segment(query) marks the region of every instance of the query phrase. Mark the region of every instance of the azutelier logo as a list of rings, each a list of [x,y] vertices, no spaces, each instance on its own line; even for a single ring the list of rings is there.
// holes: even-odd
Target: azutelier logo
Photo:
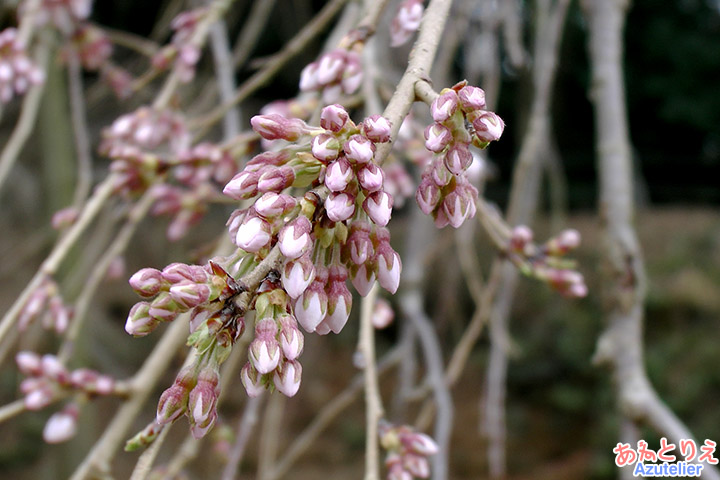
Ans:
[[[629,443],[618,443],[612,452],[616,454],[615,462],[618,467],[626,467],[634,464],[633,473],[634,477],[700,477],[705,466],[700,462],[705,462],[711,465],[718,465],[718,459],[713,456],[717,446],[716,442],[706,439],[699,449],[699,456],[696,442],[691,439],[681,439],[679,443],[679,453],[685,460],[676,462],[676,456],[670,453],[677,449],[675,444],[669,443],[664,436],[661,440],[661,447],[656,452],[648,447],[648,443],[642,439],[637,442],[637,449],[633,449]]]

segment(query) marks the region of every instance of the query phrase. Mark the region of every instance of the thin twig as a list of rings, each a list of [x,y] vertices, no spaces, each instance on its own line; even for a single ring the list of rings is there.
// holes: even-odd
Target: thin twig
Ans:
[[[68,83],[72,125],[75,139],[75,151],[77,159],[77,183],[75,189],[73,204],[75,208],[80,208],[89,194],[92,182],[92,157],[90,143],[90,138],[85,111],[85,103],[83,91],[82,69],[77,54],[71,53],[68,58]]]
[[[141,454],[131,475],[130,480],[145,480],[151,472],[152,466],[163,443],[172,427],[172,424],[168,425],[166,424],[158,436],[148,448]]]
[[[384,412],[380,395],[376,369],[374,330],[371,318],[379,287],[375,284],[369,293],[362,301],[360,315],[360,327],[358,351],[362,356],[364,373],[366,416],[366,438],[365,461],[365,480],[379,480],[379,454],[378,423],[383,416]]]
[[[252,53],[257,43],[277,0],[263,0],[265,1],[254,2],[239,34],[232,53],[232,65],[239,67],[243,66]]]
[[[259,410],[262,404],[263,396],[257,396],[259,397],[249,398],[244,410],[243,414],[238,424],[236,440],[229,455],[228,461],[223,471],[221,478],[223,480],[232,480],[236,478],[241,463],[251,434],[257,422]]]
[[[211,49],[215,66],[216,78],[221,101],[225,103],[231,100],[235,87],[234,71],[227,34],[227,28],[224,21],[220,19],[211,26],[210,33]],[[239,134],[241,127],[241,121],[240,110],[237,108],[232,108],[227,111],[223,119],[224,139],[227,140]],[[261,4],[267,3],[265,2],[258,2]]]
[[[260,430],[259,441],[257,480],[267,480],[271,474],[278,454],[279,446],[283,424],[283,415],[287,397],[280,394],[276,394],[269,397],[263,418],[262,425]]]
[[[0,407],[0,424],[22,413],[25,409],[24,399],[19,399]]]

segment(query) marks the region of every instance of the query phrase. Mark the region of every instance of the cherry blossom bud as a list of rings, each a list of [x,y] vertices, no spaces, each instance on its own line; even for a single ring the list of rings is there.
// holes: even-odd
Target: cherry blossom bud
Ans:
[[[498,140],[502,135],[505,125],[502,119],[492,111],[476,111],[474,115],[469,115],[468,118],[470,119],[475,130],[475,136],[482,142],[489,142]]]
[[[374,248],[369,235],[371,231],[371,226],[366,222],[357,221],[352,223],[349,235],[345,247],[344,254],[344,258],[349,260],[356,265],[360,265],[365,263],[370,258],[374,255]]]
[[[58,383],[65,384],[69,382],[69,372],[56,356],[48,354],[42,356],[41,363],[43,375],[58,382]]]
[[[383,329],[390,325],[394,319],[395,314],[389,302],[383,298],[378,298],[375,304],[371,317],[371,321],[374,327],[378,329]]]
[[[287,259],[296,259],[309,250],[313,243],[310,235],[312,226],[306,216],[301,215],[282,228],[278,236],[278,244],[281,252]]]
[[[513,228],[511,233],[510,242],[510,248],[514,251],[521,253],[525,251],[526,246],[532,242],[533,238],[533,234],[532,230],[528,227],[524,225],[518,225]]]
[[[289,195],[285,194],[280,194],[273,192],[267,192],[255,201],[254,208],[259,215],[267,219],[272,219],[290,211],[297,205],[297,201]]]
[[[344,70],[342,74],[341,83],[342,91],[347,95],[351,95],[356,92],[362,83],[363,77],[363,71],[360,56],[356,53],[351,51],[346,54],[346,62]]]
[[[248,359],[259,373],[264,374],[271,372],[276,368],[280,360],[281,352],[280,347],[275,337],[277,330],[274,320],[271,318],[266,318],[259,321],[256,325],[256,336],[250,345],[248,352]]]
[[[350,164],[346,158],[341,157],[329,164],[326,170],[324,181],[325,185],[333,192],[340,192],[346,189],[350,181],[353,179],[354,173]]]
[[[345,65],[345,51],[337,49],[324,54],[318,59],[317,80],[320,85],[327,85],[340,79],[341,74]]]
[[[432,438],[425,434],[416,432],[405,434],[401,434],[400,439],[404,447],[408,450],[418,455],[424,456],[435,455],[438,451],[438,445]]]
[[[307,332],[312,333],[325,316],[327,311],[327,295],[325,291],[325,287],[328,277],[327,268],[319,266],[316,269],[316,275],[314,280],[299,298],[295,301],[293,311],[298,322]]]
[[[259,396],[265,389],[262,379],[262,375],[248,362],[244,366],[241,371],[241,380],[249,397],[253,398]]]
[[[346,156],[350,162],[361,164],[364,164],[372,160],[375,152],[375,145],[367,138],[361,135],[353,135],[343,146]]]
[[[51,224],[53,229],[58,230],[68,227],[74,223],[77,219],[79,215],[79,211],[77,207],[66,207],[54,213],[51,220]]]
[[[289,165],[276,168],[268,169],[261,174],[259,178],[257,187],[259,192],[266,192],[270,191],[279,192],[292,185],[295,180],[295,174],[293,169]]]
[[[190,391],[188,399],[188,413],[192,427],[191,432],[195,438],[200,438],[205,435],[214,423],[217,416],[216,408],[216,404],[219,392],[219,376],[217,371],[212,368],[208,368],[201,371],[198,376],[198,380],[196,386]]]
[[[460,175],[470,166],[473,161],[473,156],[469,149],[464,144],[456,144],[447,151],[444,157],[444,164],[450,172],[456,175]]]
[[[36,353],[28,351],[21,351],[14,357],[19,370],[25,375],[32,376],[39,376],[42,372],[42,364],[41,357]]]
[[[391,46],[396,47],[403,45],[419,27],[423,16],[424,8],[421,0],[405,0],[401,5],[396,15],[392,20],[390,29],[391,37]]]
[[[362,124],[362,132],[368,139],[375,143],[384,143],[390,141],[391,129],[391,122],[386,118],[380,115],[372,115],[364,120]]]
[[[439,187],[443,187],[449,184],[453,178],[453,176],[450,172],[445,166],[443,161],[439,161],[436,158],[436,161],[433,161],[430,167],[430,174],[429,176],[435,184]]]
[[[320,86],[317,75],[318,67],[317,62],[312,62],[303,69],[301,73],[299,86],[300,90],[305,92],[310,91],[317,90]]]
[[[355,210],[355,197],[349,193],[341,192],[332,192],[325,200],[324,204],[328,218],[334,222],[341,222],[351,218]]]
[[[283,315],[279,320],[280,330],[279,337],[280,343],[284,357],[288,360],[294,360],[299,357],[303,350],[304,344],[304,338],[297,325],[297,321],[291,315]]]
[[[267,115],[257,115],[251,118],[251,122],[252,128],[266,140],[276,140],[280,139],[293,142],[299,139],[301,136],[309,134],[312,130],[305,122],[300,119],[294,118],[287,118],[278,114],[271,114]]]
[[[177,262],[168,265],[163,269],[162,274],[163,279],[171,284],[189,281],[193,283],[206,283],[209,279],[208,274],[202,266],[194,265],[189,265]]]
[[[458,228],[464,221],[468,217],[469,211],[467,199],[462,194],[461,190],[457,189],[448,194],[444,199],[442,205],[444,214],[446,215],[448,221],[453,228]]]
[[[333,83],[333,84],[325,86],[322,91],[322,102],[328,104],[336,103],[341,99],[342,93],[342,87],[340,83]]]
[[[188,310],[196,307],[207,302],[210,298],[210,294],[211,294],[209,286],[204,284],[197,284],[189,282],[182,282],[174,285],[169,289],[170,297],[179,305]]]
[[[428,177],[423,177],[416,191],[416,196],[415,194],[416,201],[422,212],[427,215],[431,214],[435,209],[441,200],[440,191],[435,183]]]
[[[348,275],[345,267],[340,265],[334,265],[329,268],[329,277],[326,290],[328,298],[328,304],[327,315],[321,323],[334,333],[338,334],[346,324],[349,317],[352,306],[352,296],[346,285],[346,280]]]
[[[467,113],[477,110],[482,110],[486,108],[485,93],[481,88],[466,85],[458,91],[458,96],[461,108]]]
[[[53,388],[48,385],[38,385],[36,389],[28,390],[23,400],[25,408],[32,411],[40,410],[51,404],[55,399],[55,393]],[[31,381],[36,379],[27,379]]]
[[[338,104],[335,104],[326,106],[322,109],[320,117],[320,124],[322,128],[336,133],[341,131],[347,123],[349,119],[349,115],[343,106]]]
[[[294,299],[300,297],[314,279],[315,275],[315,269],[308,253],[294,260],[290,260],[286,262],[282,272],[282,281],[283,287],[290,297]]]
[[[377,276],[378,282],[384,289],[393,294],[397,291],[400,282],[401,262],[399,254],[393,250],[388,241],[380,243],[377,248],[376,256],[377,268]]]
[[[374,223],[379,226],[384,227],[389,222],[392,212],[393,199],[389,194],[383,191],[377,191],[370,194],[363,203],[363,208]]]
[[[264,168],[273,166],[278,167],[284,165],[290,158],[290,153],[284,149],[280,151],[276,152],[271,151],[262,153],[257,155],[246,164],[244,171],[251,172],[257,171],[264,172]]]
[[[186,411],[189,394],[189,390],[192,386],[177,381],[162,393],[158,403],[156,418],[156,422],[162,425],[171,423],[181,416]]]
[[[250,217],[245,220],[238,229],[235,239],[235,244],[239,247],[248,252],[255,253],[259,251],[269,243],[271,239],[271,231],[270,226],[266,221],[259,217]]]
[[[160,321],[167,322],[174,320],[178,314],[188,310],[176,303],[168,292],[163,292],[151,302],[148,312],[149,315]]]
[[[287,360],[276,370],[273,376],[273,383],[277,389],[279,391],[288,397],[291,397],[295,395],[299,389],[301,381],[302,371],[301,364],[296,360]]]
[[[336,138],[328,134],[318,134],[313,140],[311,149],[314,157],[323,162],[326,163],[337,158],[340,150],[340,144]]]
[[[355,268],[351,268],[352,277],[351,278],[351,282],[360,295],[364,297],[369,293],[376,279],[375,275],[374,266],[369,264],[371,262],[367,262]]]
[[[252,171],[244,170],[233,177],[223,189],[223,194],[236,200],[240,200],[253,197],[258,193],[258,183],[261,173],[257,171]]]
[[[579,231],[572,229],[568,229],[563,231],[558,235],[547,242],[545,248],[547,254],[554,256],[561,256],[566,254],[567,252],[576,248],[580,245],[581,237]]]
[[[428,460],[423,456],[408,454],[403,455],[403,466],[405,470],[415,477],[424,478],[428,478],[430,475],[430,469]]]
[[[168,283],[163,279],[162,274],[159,270],[152,268],[143,268],[134,274],[129,280],[130,285],[140,296],[148,298],[157,295],[162,290],[167,289]]]
[[[367,163],[365,167],[359,170],[357,175],[360,186],[367,192],[374,192],[380,190],[383,186],[385,175],[382,168],[373,163]]]
[[[425,147],[429,150],[435,153],[442,152],[452,140],[452,134],[450,129],[439,123],[434,123],[428,126],[424,131],[425,140]]]
[[[139,302],[132,307],[126,320],[125,329],[128,334],[135,336],[143,336],[147,335],[156,329],[159,324],[159,320],[153,317],[149,314],[150,304],[146,302]]]
[[[43,430],[43,437],[44,441],[51,444],[62,443],[72,438],[76,433],[78,416],[79,412],[76,404],[70,403],[62,410],[52,415],[48,420]]]
[[[454,90],[446,89],[431,103],[431,113],[434,121],[438,123],[446,122],[455,112],[459,104],[458,94]]]

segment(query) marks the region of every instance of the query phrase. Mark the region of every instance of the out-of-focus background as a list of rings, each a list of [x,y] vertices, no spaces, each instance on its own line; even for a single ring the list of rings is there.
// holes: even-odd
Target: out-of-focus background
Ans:
[[[699,438],[720,441],[720,139],[720,3],[716,0],[634,0],[630,7],[625,36],[625,72],[628,113],[636,175],[637,225],[646,259],[649,279],[645,331],[647,369],[660,395]],[[588,99],[589,74],[586,27],[578,2],[572,2],[566,21],[552,106],[555,146],[565,188],[560,205],[545,194],[535,236],[541,240],[555,233],[559,218],[582,233],[583,243],[576,255],[591,292],[586,299],[567,301],[537,282],[523,280],[511,316],[513,353],[508,372],[507,412],[509,477],[519,479],[583,478],[606,479],[618,477],[612,450],[618,440],[619,419],[608,374],[590,362],[603,321],[597,263],[600,248],[592,107]],[[48,95],[43,101],[36,130],[9,183],[0,194],[0,312],[6,309],[36,269],[55,236],[49,225],[51,214],[71,202],[74,182],[73,152],[66,97]],[[93,307],[92,343],[83,344],[78,356],[93,367],[125,378],[133,373],[153,347],[154,338],[132,339],[122,331],[127,312],[136,299],[125,278],[143,266],[157,267],[203,255],[222,227],[229,210],[218,208],[179,245],[166,242],[164,221],[147,221],[126,258],[126,276],[106,283]],[[0,476],[4,478],[64,478],[85,454],[102,427],[106,409],[116,407],[111,399],[92,404],[77,439],[64,446],[42,444],[41,431],[48,413],[26,414],[0,427]],[[290,429],[300,430],[332,396],[344,387],[351,371],[356,332],[348,328],[338,337],[322,338],[322,352],[312,351],[319,339],[306,335],[306,371],[300,393],[283,404]],[[456,408],[451,464],[454,479],[481,479],[487,471],[478,413],[488,348],[485,334],[454,392]],[[487,199],[505,206],[514,162],[525,125],[532,88],[529,72],[504,62],[497,111],[507,124],[503,138],[488,151],[496,175],[486,188]],[[358,400],[349,413],[334,425],[293,473],[293,478],[359,478],[363,460],[363,409]],[[433,282],[427,285],[427,306],[449,350],[456,342],[473,309],[454,256],[445,256],[431,264]],[[96,2],[92,19],[99,24],[165,42],[169,35],[154,29],[171,2],[124,1]],[[252,56],[260,59],[277,51],[324,5],[321,1],[285,0],[278,2]],[[243,107],[244,121],[268,101],[295,96],[301,68],[315,59],[323,44],[319,40],[294,59],[284,72]],[[99,129],[134,107],[100,94],[93,75],[87,75],[88,118],[97,142]],[[0,375],[0,404],[17,398],[18,374],[5,368]],[[20,102],[5,107],[0,125],[0,144],[6,141],[15,123]],[[232,39],[253,2],[239,0],[227,19]],[[246,394],[238,381],[229,385],[228,418],[237,412]],[[534,2],[522,2],[525,42],[531,41]],[[453,81],[462,79],[470,41],[452,62]],[[486,268],[496,254],[486,238],[478,234],[478,250]],[[91,243],[73,251],[73,262],[87,263],[98,254]],[[142,71],[133,56],[119,48],[115,61],[132,71]],[[67,90],[58,66],[48,74],[49,89]],[[396,326],[380,334],[381,353],[397,338]],[[66,278],[67,295],[74,296],[82,288],[83,278]],[[399,225],[405,221],[411,202],[393,216]],[[9,8],[0,11],[1,25],[14,23]],[[649,429],[641,435],[657,448],[659,438]],[[192,475],[214,467],[211,454]],[[438,245],[451,249],[450,232],[443,232]],[[108,163],[97,157],[96,172],[99,179]],[[237,75],[240,81],[253,73],[252,62]],[[385,378],[382,385],[390,393],[395,376]],[[251,446],[249,462],[253,463],[258,447]],[[155,407],[149,403],[144,421],[151,417]]]

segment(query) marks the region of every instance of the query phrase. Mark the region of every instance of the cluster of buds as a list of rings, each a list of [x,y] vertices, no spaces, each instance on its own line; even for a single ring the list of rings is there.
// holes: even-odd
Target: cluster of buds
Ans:
[[[469,147],[473,146],[483,149],[492,141],[499,139],[504,129],[504,122],[495,113],[485,110],[485,92],[477,87],[469,86],[463,81],[448,89],[443,89],[438,97],[432,102],[431,111],[434,123],[425,129],[426,148],[435,154],[432,160],[423,172],[421,181],[416,193],[416,199],[422,211],[433,216],[437,227],[441,228],[449,224],[457,228],[468,218],[474,217],[476,210],[475,204],[478,192],[468,179],[466,172],[475,159]]]
[[[304,92],[313,91],[321,91],[324,103],[330,103],[337,102],[343,94],[350,95],[356,92],[362,83],[363,73],[361,58],[362,43],[355,41],[354,46],[337,48],[323,54],[315,61],[307,65],[302,71],[300,81],[300,90]]]
[[[548,283],[554,289],[566,297],[583,297],[587,295],[588,290],[581,273],[575,270],[575,262],[564,257],[567,253],[579,246],[581,238],[579,232],[573,229],[566,229],[540,246],[533,243],[533,231],[525,225],[516,226],[511,232],[507,252],[508,257],[518,268],[523,274]]]
[[[158,110],[148,107],[142,107],[132,113],[123,115],[116,119],[111,126],[103,131],[103,140],[100,146],[100,153],[113,159],[111,170],[119,174],[117,190],[125,192],[136,192],[144,190],[149,185],[153,184],[157,176],[178,160],[177,156],[188,149],[190,142],[190,134],[182,117],[170,110]]]
[[[15,359],[21,373],[28,377],[21,382],[20,389],[24,396],[24,405],[27,410],[39,410],[74,391],[85,396],[111,395],[116,392],[117,383],[114,378],[86,368],[69,370],[54,356],[48,354],[41,356],[33,352],[23,351],[17,354]],[[49,420],[44,433],[46,441],[53,443],[69,439],[74,433],[74,423],[77,418],[77,406],[71,403],[69,407],[56,414]]]
[[[153,300],[137,302],[132,308],[126,321],[125,330],[130,334],[136,336],[144,336],[155,330],[160,323],[173,321],[180,313],[193,311],[191,325],[193,332],[202,327],[216,333],[225,328],[229,323],[237,324],[237,330],[232,333],[234,337],[241,334],[243,326],[242,319],[235,319],[231,306],[232,299],[242,290],[236,281],[221,267],[213,261],[204,266],[173,263],[165,267],[162,271],[152,268],[144,268],[135,273],[129,280],[131,286],[140,296]]]
[[[361,295],[366,295],[377,279],[382,287],[393,293],[398,289],[401,268],[399,255],[390,247],[388,230],[384,228],[391,216],[393,198],[383,190],[385,173],[374,161],[375,144],[389,141],[390,123],[383,116],[370,116],[359,126],[352,122],[341,105],[330,105],[321,111],[321,128],[312,128],[300,119],[288,119],[279,115],[255,116],[251,121],[255,130],[266,139],[280,139],[298,143],[278,152],[269,152],[258,155],[226,185],[223,193],[238,200],[260,196],[251,208],[235,211],[228,222],[231,237],[236,245],[247,252],[256,253],[263,258],[276,243],[285,259],[282,274],[283,287],[294,302],[294,311],[298,321],[308,331],[321,333],[340,332],[350,312],[351,296],[344,283],[349,273],[356,288]],[[290,186],[305,187],[310,185],[319,187],[299,199],[281,192]]]
[[[113,49],[112,44],[109,38],[102,29],[90,23],[83,23],[74,31],[70,39],[71,45],[77,54],[82,65],[86,69],[92,71],[96,71],[103,68],[112,54]]]
[[[167,238],[171,241],[175,241],[183,237],[204,215],[209,203],[221,197],[220,186],[226,184],[237,170],[238,166],[236,159],[246,151],[248,143],[240,143],[238,148],[231,149],[208,143],[201,143],[177,155],[171,171],[173,179],[177,181],[178,185],[165,182],[156,184],[151,188],[155,201],[150,214],[157,216],[162,215],[171,216],[172,220],[167,229]]]
[[[180,81],[186,83],[192,80],[195,74],[195,67],[201,56],[201,51],[198,45],[192,40],[199,23],[207,14],[207,8],[202,7],[183,12],[176,16],[171,23],[171,27],[174,32],[171,43],[159,51],[152,59],[153,66],[159,70],[164,70],[174,63],[174,67]]]
[[[403,425],[393,425],[385,421],[381,421],[378,430],[381,444],[388,453],[385,462],[388,471],[386,479],[391,480],[411,480],[415,478],[430,478],[430,467],[427,457],[435,454],[438,450],[438,446],[428,435],[414,431],[411,427]]]
[[[24,331],[31,323],[41,318],[43,327],[49,329],[53,329],[58,333],[63,333],[67,328],[72,315],[72,310],[69,306],[65,305],[59,291],[58,286],[55,281],[46,276],[32,293],[20,313],[18,327],[20,331]]]
[[[165,425],[173,422],[185,413],[190,423],[192,435],[196,438],[200,438],[206,435],[217,419],[217,400],[220,393],[219,380],[219,363],[216,355],[202,356],[202,360],[182,369],[171,386],[165,390],[159,399],[155,423]]]
[[[35,20],[38,25],[45,25],[51,23],[61,32],[68,35],[72,33],[77,27],[77,25],[88,18],[92,9],[92,0],[42,0],[39,8],[35,15]],[[24,9],[24,3],[20,10]]]
[[[408,41],[415,31],[417,31],[420,25],[424,11],[423,0],[404,0],[400,5],[397,12],[390,25],[391,42],[391,46],[396,47],[403,45]]]
[[[261,394],[266,388],[275,389],[289,397],[294,396],[300,388],[302,367],[298,359],[304,348],[304,338],[298,327],[298,323],[291,310],[290,299],[277,283],[266,281],[265,287],[271,290],[262,293],[256,298],[255,305],[256,316],[255,335],[248,349],[248,360],[241,372],[241,379],[249,396],[255,397]]]
[[[40,68],[28,57],[25,47],[19,40],[17,30],[13,28],[8,28],[0,32],[0,102],[5,103],[9,102],[15,94],[20,95],[24,94],[31,85],[41,84],[44,80],[44,74]]]

